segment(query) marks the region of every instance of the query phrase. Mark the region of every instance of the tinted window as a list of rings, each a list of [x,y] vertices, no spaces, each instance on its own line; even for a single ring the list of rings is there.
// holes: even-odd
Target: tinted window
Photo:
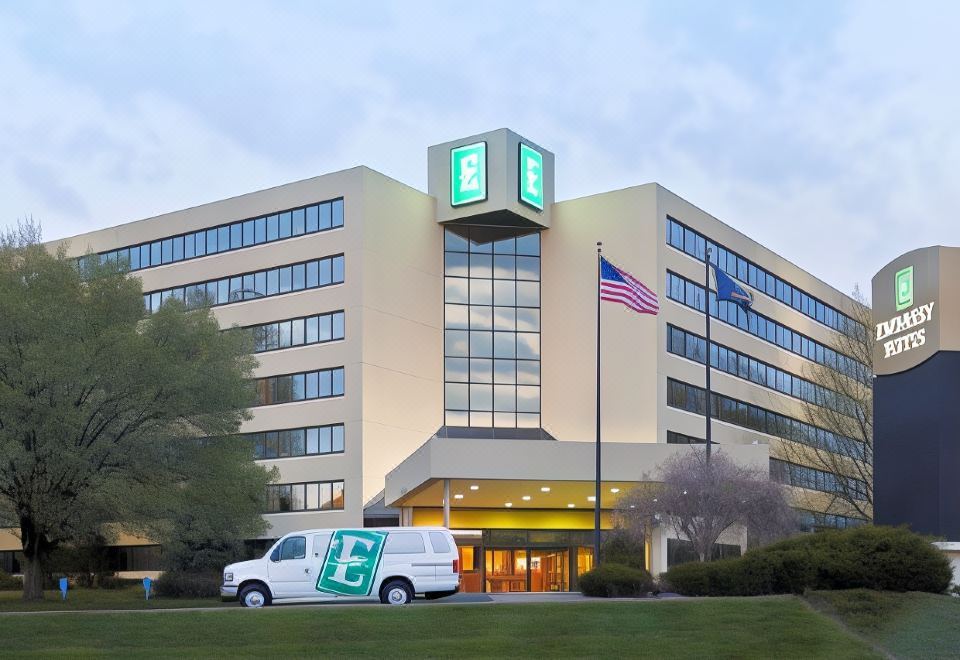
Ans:
[[[429,536],[431,543],[434,552],[440,554],[447,554],[451,552],[450,546],[445,534],[441,532],[437,532],[429,532]]]
[[[417,532],[390,532],[386,541],[383,553],[389,554],[425,553],[425,548],[422,535]]]
[[[306,537],[298,536],[285,539],[281,545],[280,558],[281,561],[286,560],[301,559],[305,558],[306,552]]]

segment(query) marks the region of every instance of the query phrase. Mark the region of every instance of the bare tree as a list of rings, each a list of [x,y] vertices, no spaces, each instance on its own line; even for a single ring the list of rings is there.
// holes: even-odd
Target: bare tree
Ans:
[[[787,500],[785,489],[779,484],[770,480],[767,470],[750,468],[736,463],[720,448],[715,449],[708,463],[703,448],[693,448],[688,452],[674,455],[661,466],[661,482],[644,484],[632,490],[620,502],[617,513],[620,525],[636,534],[647,534],[655,524],[670,525],[679,538],[690,540],[701,561],[709,561],[713,547],[723,533],[740,524],[746,528],[751,545],[766,543],[784,537],[797,529],[796,517]]]
[[[804,444],[788,442],[780,443],[778,451],[785,460],[817,469],[829,475],[830,486],[819,500],[827,512],[867,519],[873,518],[873,344],[871,312],[859,287],[855,287],[851,295],[856,303],[850,315],[853,323],[847,323],[841,332],[834,333],[830,346],[847,365],[838,369],[815,363],[806,370],[805,377],[814,384],[813,401],[805,400],[803,405],[805,421],[826,431],[822,442]]]

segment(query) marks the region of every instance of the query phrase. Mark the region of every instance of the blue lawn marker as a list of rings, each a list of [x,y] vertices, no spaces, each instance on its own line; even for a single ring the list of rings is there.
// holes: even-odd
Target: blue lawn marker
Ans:
[[[61,592],[62,596],[62,600],[66,600],[67,596],[68,586],[68,579],[65,577],[59,579],[59,588]]]
[[[150,599],[151,588],[152,586],[152,581],[150,577],[143,577],[143,585],[145,590],[145,594],[146,600]]]

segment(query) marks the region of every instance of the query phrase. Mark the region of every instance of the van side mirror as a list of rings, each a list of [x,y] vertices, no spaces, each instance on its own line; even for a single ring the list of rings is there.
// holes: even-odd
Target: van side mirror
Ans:
[[[279,562],[280,560],[280,548],[279,546],[273,550],[270,556],[270,560],[273,562]]]

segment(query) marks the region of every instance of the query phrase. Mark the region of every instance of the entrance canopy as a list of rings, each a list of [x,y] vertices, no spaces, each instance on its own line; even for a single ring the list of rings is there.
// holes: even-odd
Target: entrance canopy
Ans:
[[[431,508],[443,506],[445,484],[449,489],[451,508],[533,510],[555,509],[572,510],[592,510],[594,505],[595,443],[542,440],[466,439],[433,437],[386,476],[385,503],[390,507]],[[602,446],[602,471],[601,508],[612,509],[621,496],[639,483],[659,481],[661,464],[672,455],[693,450],[693,446],[656,443],[609,443]],[[764,445],[728,445],[721,449],[739,463],[763,469],[768,467],[768,447]]]

